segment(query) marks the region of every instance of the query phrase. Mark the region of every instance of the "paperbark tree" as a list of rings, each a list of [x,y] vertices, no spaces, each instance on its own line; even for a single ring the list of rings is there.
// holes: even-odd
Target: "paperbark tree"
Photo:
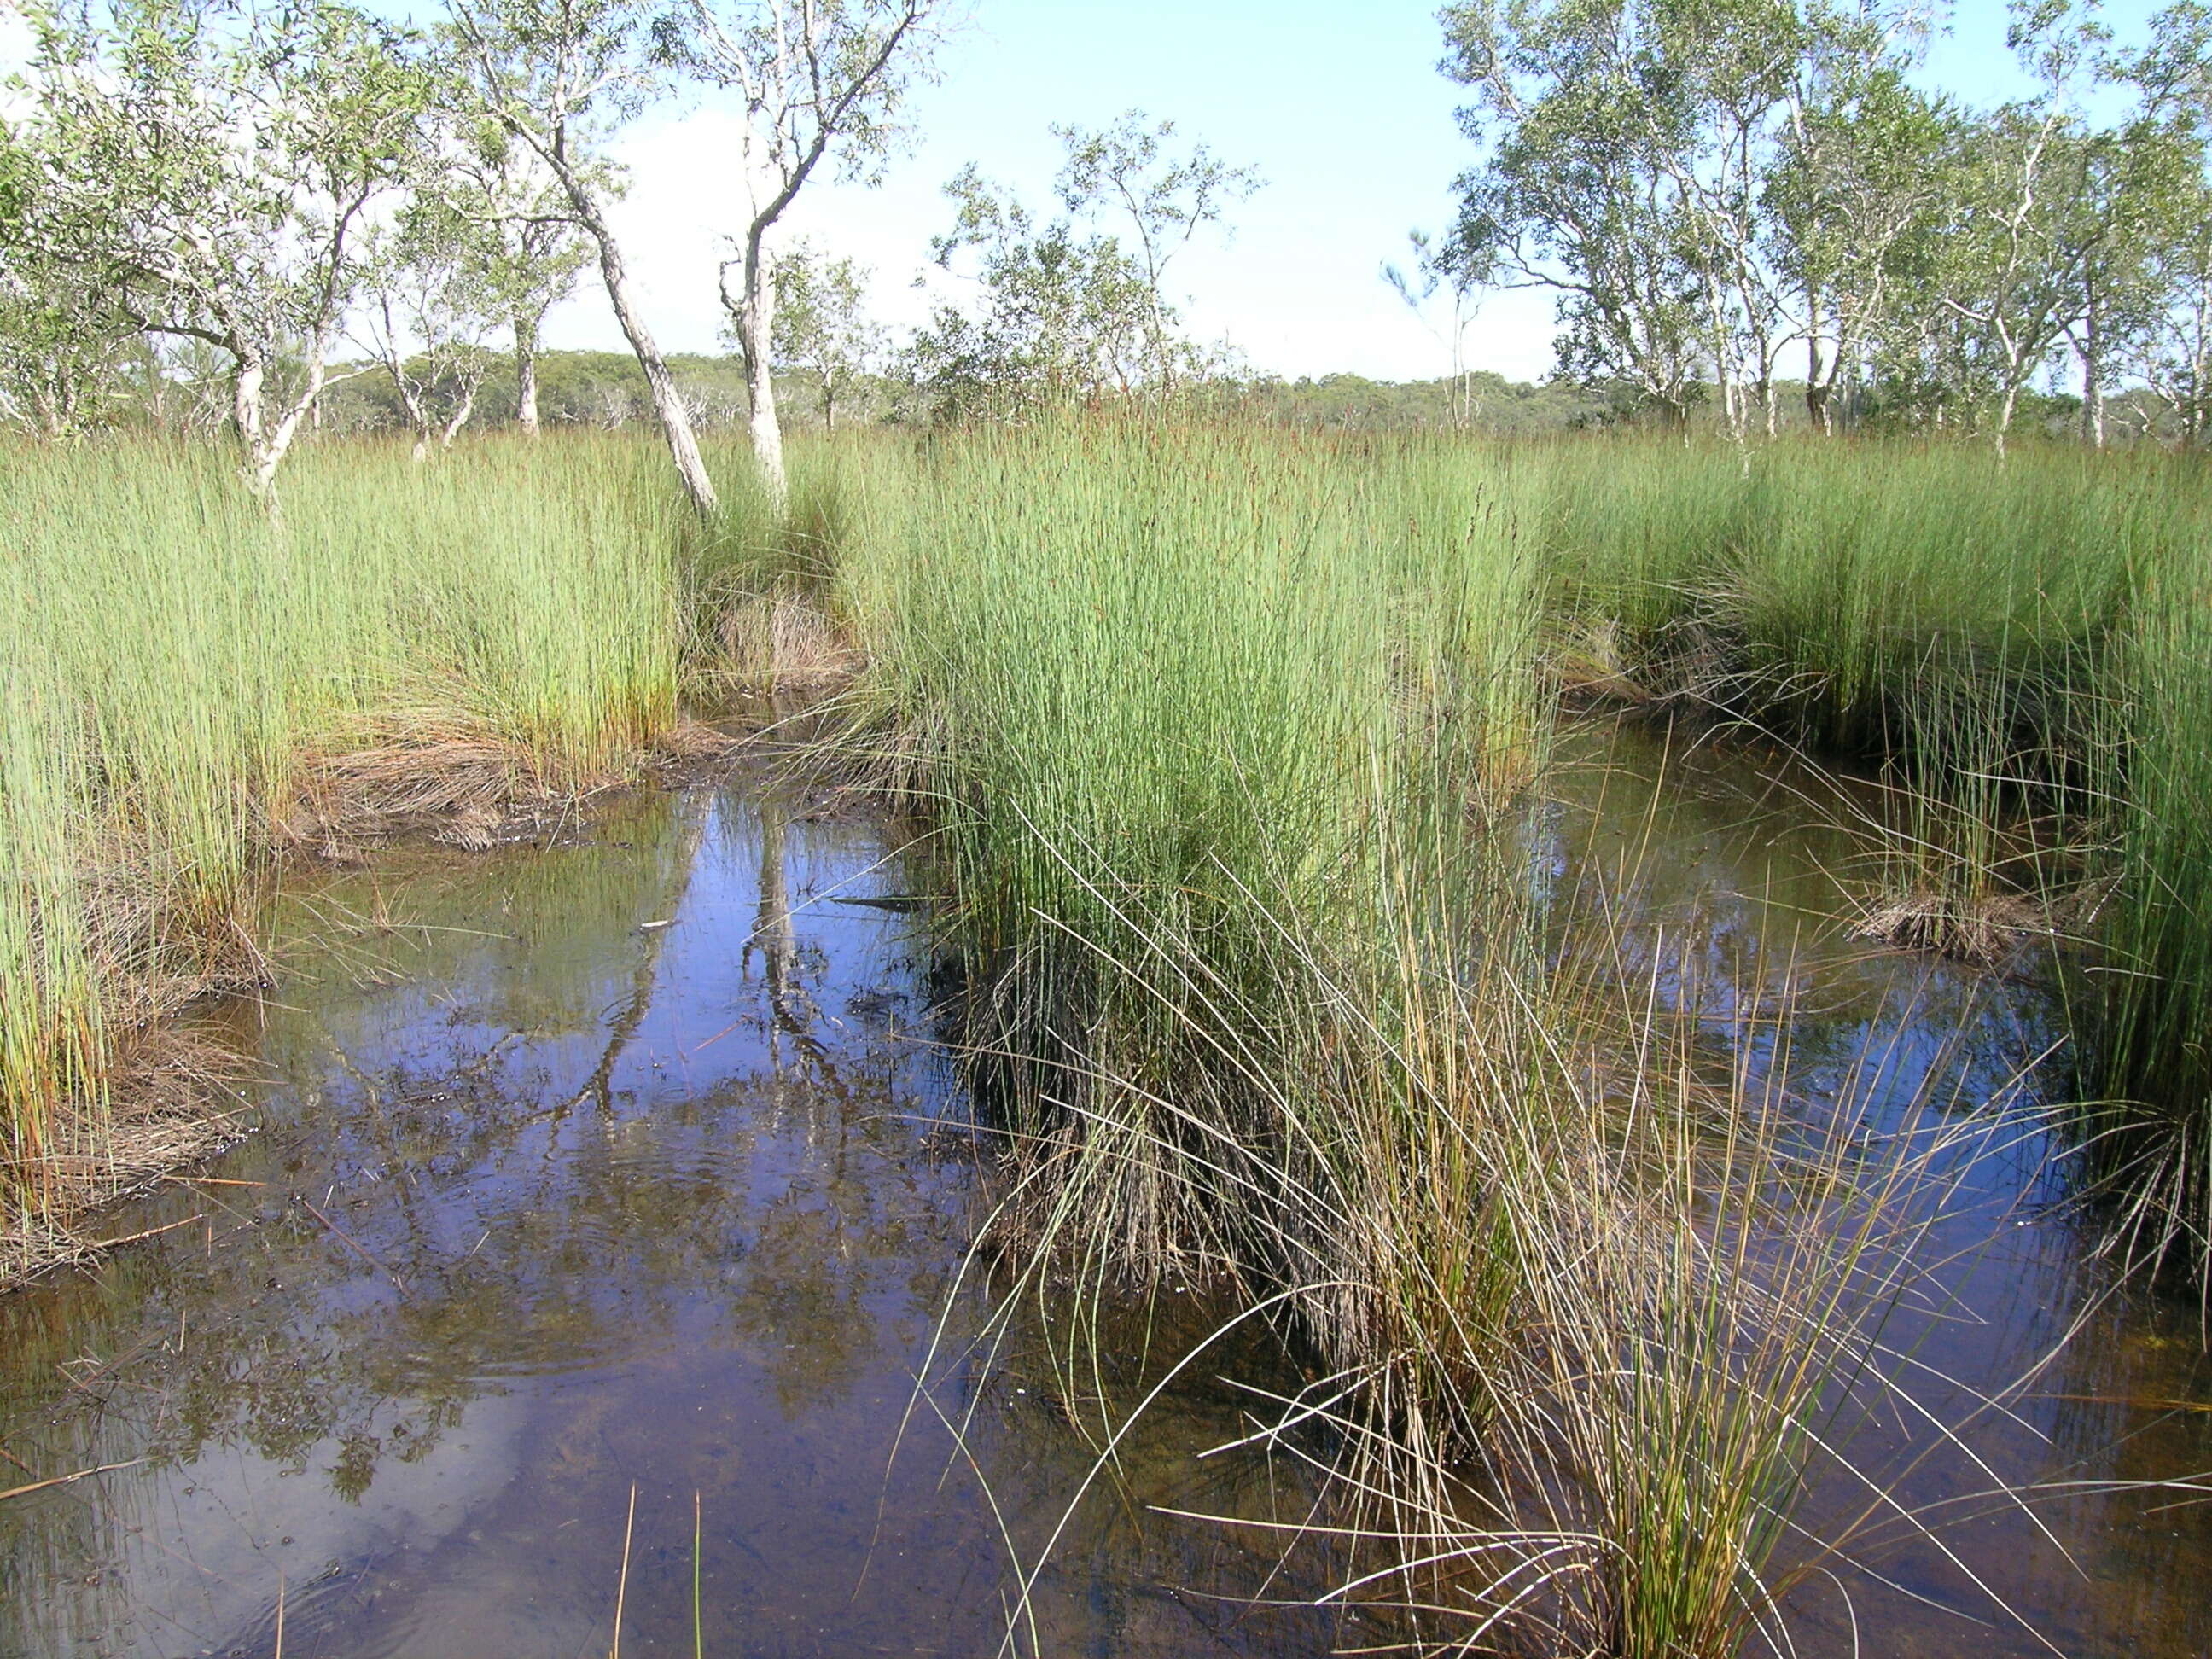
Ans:
[[[1175,316],[1146,281],[1143,266],[1110,234],[1082,235],[1066,217],[1041,224],[1010,191],[985,179],[971,164],[945,186],[957,207],[953,229],[932,241],[935,262],[950,270],[964,253],[975,255],[979,303],[973,311],[943,304],[907,347],[906,373],[940,419],[1022,419],[1047,407],[1133,398],[1142,381],[1157,323],[1173,330]]]
[[[1201,143],[1181,156],[1169,149],[1176,131],[1173,121],[1151,122],[1142,111],[1131,110],[1106,128],[1092,131],[1070,125],[1053,129],[1068,152],[1054,186],[1066,210],[1079,219],[1112,218],[1127,225],[1151,302],[1146,371],[1147,390],[1164,398],[1174,393],[1182,355],[1172,334],[1164,282],[1167,266],[1205,225],[1222,223],[1230,208],[1249,198],[1263,184],[1256,167],[1228,166]]]
[[[1470,426],[1476,412],[1473,375],[1467,361],[1466,334],[1474,319],[1477,299],[1467,280],[1442,258],[1429,233],[1417,229],[1408,234],[1413,259],[1410,269],[1386,262],[1381,273],[1385,283],[1447,351],[1450,367],[1452,422],[1456,426]],[[1449,306],[1449,321],[1441,324],[1430,320],[1429,306],[1441,294]]]
[[[1539,0],[1471,0],[1445,8],[1446,74],[1474,91],[1474,101],[1458,113],[1462,131],[1480,148],[1479,161],[1458,179],[1459,214],[1441,254],[1450,274],[1472,289],[1545,288],[1559,295],[1557,352],[1562,372],[1574,379],[1629,387],[1668,424],[1686,424],[1699,374],[1713,348],[1708,277],[1692,257],[1697,229],[1668,149],[1679,135],[1663,101],[1668,91],[1639,34],[1641,15],[1622,0],[1584,6]]]
[[[1927,259],[1945,191],[1947,167],[1960,117],[1948,105],[1911,87],[1900,64],[1856,57],[1820,73],[1808,103],[1795,116],[1778,166],[1764,187],[1763,204],[1776,228],[1778,266],[1794,289],[1797,328],[1806,355],[1805,403],[1810,425],[1824,434],[1835,431],[1838,392],[1865,374],[1891,324],[1905,272]]]
[[[751,439],[757,465],[771,495],[781,502],[787,489],[773,381],[775,295],[772,234],[810,179],[829,161],[851,177],[872,182],[901,131],[906,99],[917,80],[927,75],[946,26],[951,0],[684,0],[657,24],[659,56],[714,92],[732,95],[740,106],[740,167],[747,192],[748,218],[733,242],[738,254],[721,266],[719,285],[746,368]]]
[[[510,331],[516,386],[516,423],[532,438],[539,435],[538,368],[544,319],[550,309],[573,293],[580,272],[591,258],[588,240],[569,211],[566,193],[539,155],[495,121],[477,121],[455,136],[447,203],[456,214],[480,228],[483,278],[492,305]]]
[[[69,209],[47,189],[43,161],[0,121],[0,411],[51,441],[73,436],[96,423],[105,409],[121,393],[125,358],[144,343],[132,319],[117,300],[114,272],[72,263],[64,254],[70,234],[53,222],[56,210]]]
[[[646,321],[623,256],[606,214],[614,185],[611,167],[597,147],[664,89],[648,51],[647,14],[636,0],[453,0],[451,27],[456,57],[485,116],[540,160],[563,195],[568,216],[591,239],[611,305],[644,375],[653,410],[683,486],[702,520],[716,517],[720,501],[698,447],[690,410]]]
[[[834,429],[837,409],[854,385],[874,366],[884,349],[885,331],[866,313],[866,273],[847,258],[831,258],[802,241],[787,249],[775,263],[774,278],[776,292],[773,345],[777,365],[811,374],[818,390],[825,428]]]
[[[56,256],[112,283],[112,297],[143,331],[200,340],[228,355],[232,421],[247,486],[275,512],[276,473],[331,378],[330,356],[359,277],[361,244],[372,203],[404,187],[420,160],[429,80],[407,52],[404,34],[363,12],[327,0],[271,14],[235,12],[197,0],[107,0],[65,12],[48,5],[29,13],[35,40],[28,77],[35,102],[24,126],[42,156]]]
[[[447,196],[419,197],[394,224],[373,238],[362,285],[365,302],[358,340],[391,379],[413,429],[415,460],[425,459],[433,442],[448,449],[470,417],[492,359],[487,342],[499,325],[499,296],[491,282],[491,265],[499,250],[483,222],[462,216]]]
[[[2140,94],[2142,120],[2158,124],[2162,167],[2155,187],[2146,192],[2145,211],[2133,228],[2148,266],[2142,283],[2148,303],[2114,343],[2118,360],[2165,404],[2181,444],[2194,448],[2212,441],[2212,178],[2207,178],[2207,160],[2212,160],[2212,9],[2197,0],[2182,0],[2154,16],[2148,45],[2116,58],[2112,70]]]

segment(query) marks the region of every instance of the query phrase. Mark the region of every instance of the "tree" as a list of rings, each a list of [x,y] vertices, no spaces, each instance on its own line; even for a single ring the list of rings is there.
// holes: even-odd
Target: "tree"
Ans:
[[[455,57],[483,116],[538,158],[565,199],[568,215],[592,239],[611,307],[642,372],[653,410],[684,488],[701,518],[712,520],[719,510],[718,497],[699,449],[690,410],[642,313],[623,257],[606,215],[615,181],[611,167],[596,147],[663,89],[648,52],[646,15],[638,0],[453,0],[451,26]]]
[[[780,501],[787,490],[773,382],[775,291],[770,235],[806,184],[833,155],[847,176],[874,183],[900,129],[905,99],[917,79],[927,75],[945,26],[948,0],[681,0],[657,25],[660,56],[715,91],[733,94],[742,106],[740,166],[748,195],[748,219],[734,241],[738,255],[720,268],[720,293],[746,363],[750,434],[757,463],[771,493]]]
[[[1470,289],[1539,286],[1557,293],[1561,331],[1555,344],[1563,373],[1586,384],[1607,380],[1629,386],[1671,424],[1686,422],[1699,368],[1711,349],[1704,282],[1691,253],[1696,230],[1669,155],[1678,122],[1667,106],[1667,77],[1640,36],[1641,15],[1621,0],[1551,4],[1545,0],[1470,0],[1445,8],[1446,74],[1474,91],[1475,101],[1458,112],[1462,130],[1480,149],[1479,162],[1459,179],[1460,211],[1442,254],[1449,271]]]
[[[1039,226],[1024,206],[970,166],[945,186],[957,207],[953,229],[933,241],[934,258],[948,270],[963,253],[974,253],[981,304],[975,313],[943,304],[907,348],[906,372],[941,418],[1020,418],[1044,407],[1134,395],[1152,350],[1155,325],[1174,326],[1174,317],[1146,283],[1143,266],[1109,234],[1081,235],[1066,218]]]
[[[1547,287],[1559,295],[1562,366],[1589,380],[1632,386],[1667,419],[1678,422],[1709,376],[1730,432],[1743,437],[1754,414],[1775,429],[1774,386],[1783,355],[1797,340],[1808,342],[1814,421],[1825,427],[1835,379],[1858,355],[1878,309],[1890,247],[1918,222],[1909,167],[1924,110],[1904,78],[1921,37],[1917,12],[1818,0],[1470,0],[1446,10],[1447,72],[1476,91],[1461,125],[1480,149],[1477,165],[1461,179],[1462,212],[1443,258],[1468,284]],[[1871,211],[1867,236],[1838,216],[1849,204]]]
[[[498,325],[500,295],[493,282],[493,264],[501,249],[483,222],[464,216],[447,196],[426,195],[413,201],[396,223],[374,240],[363,283],[366,314],[360,341],[391,379],[413,431],[415,459],[424,459],[434,438],[447,449],[470,417],[492,358],[486,342]]]
[[[0,123],[0,409],[51,440],[72,435],[92,425],[120,390],[122,362],[132,343],[142,338],[103,271],[80,266],[58,253],[68,239],[51,220],[57,202],[46,187],[42,160]]]
[[[834,429],[837,407],[857,381],[870,372],[884,349],[886,331],[866,313],[866,272],[845,258],[831,258],[803,241],[787,250],[775,262],[774,353],[777,366],[811,374],[818,390],[825,427]]]
[[[25,125],[41,158],[54,257],[98,279],[139,330],[204,341],[228,356],[234,426],[248,485],[274,512],[276,473],[331,377],[330,356],[360,272],[360,243],[372,204],[404,186],[421,156],[419,128],[429,87],[399,30],[336,0],[317,0],[276,13],[232,13],[207,0],[93,0],[67,11],[46,4],[28,13],[35,35],[28,79],[37,100]]]
[[[551,308],[573,293],[578,276],[591,255],[587,240],[568,210],[566,192],[537,153],[495,121],[477,120],[458,136],[450,167],[447,204],[454,213],[479,228],[483,240],[483,279],[491,307],[510,331],[516,381],[515,421],[532,438],[539,434],[538,370],[544,319]]]
[[[2107,73],[2136,90],[2141,105],[2130,128],[2138,149],[2128,160],[2122,210],[2113,212],[2117,258],[2100,262],[2093,273],[2118,297],[2118,326],[2112,331],[2112,349],[2119,366],[2138,376],[2166,409],[2184,444],[2196,446],[2212,435],[2212,182],[2206,178],[2208,153],[2212,153],[2212,9],[2195,0],[2183,0],[2153,18],[2150,40],[2142,50],[2110,59]],[[2096,373],[2090,359],[2084,357],[2085,388]],[[2118,282],[2103,268],[2117,264]],[[2085,398],[2085,428],[2092,417]]]
[[[1474,395],[1474,377],[1466,361],[1466,332],[1473,319],[1474,296],[1464,278],[1442,257],[1428,233],[1417,229],[1408,235],[1413,256],[1411,273],[1399,264],[1385,263],[1382,279],[1446,349],[1449,357],[1453,425],[1471,426],[1478,406]],[[1449,308],[1448,325],[1440,326],[1429,321],[1425,310],[1440,292],[1447,296]]]
[[[1946,168],[1961,118],[1951,106],[1911,86],[1901,64],[1858,54],[1838,55],[1815,67],[1810,96],[1797,113],[1762,192],[1763,207],[1775,227],[1778,264],[1794,290],[1798,331],[1806,348],[1805,399],[1809,422],[1821,434],[1835,430],[1837,391],[1867,374],[1892,325],[1900,290],[1928,260],[1945,195]]]
[[[2157,250],[2155,282],[2163,303],[2122,346],[2121,359],[2164,406],[2183,445],[2195,448],[2212,441],[2212,191],[2200,182],[2192,195],[2176,204],[2179,234],[2163,240]]]
[[[1151,308],[1146,330],[1146,383],[1156,397],[1171,396],[1183,358],[1172,333],[1164,285],[1167,266],[1205,225],[1222,223],[1230,207],[1249,199],[1263,184],[1255,167],[1230,167],[1201,143],[1181,157],[1168,151],[1176,130],[1173,121],[1151,122],[1142,111],[1130,110],[1108,127],[1093,131],[1071,125],[1053,128],[1067,151],[1054,186],[1065,209],[1079,218],[1115,217],[1127,225]]]

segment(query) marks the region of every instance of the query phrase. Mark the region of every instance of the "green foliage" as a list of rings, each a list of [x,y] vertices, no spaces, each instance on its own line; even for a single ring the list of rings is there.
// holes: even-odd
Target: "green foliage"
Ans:
[[[28,78],[37,95],[17,136],[39,158],[48,257],[104,285],[143,331],[207,342],[230,357],[234,421],[250,483],[266,494],[299,427],[313,408],[356,277],[369,204],[406,184],[422,161],[420,120],[431,103],[433,80],[410,56],[404,31],[333,0],[281,11],[239,13],[198,0],[117,0],[77,10],[38,7]],[[274,373],[295,344],[304,347],[301,374],[281,388]]]
[[[904,371],[939,419],[1024,418],[1042,410],[1144,398],[1158,404],[1210,367],[1208,354],[1182,337],[1164,284],[1168,264],[1202,227],[1222,222],[1228,208],[1260,187],[1255,170],[1226,167],[1201,143],[1180,158],[1166,149],[1176,128],[1131,111],[1108,129],[1054,128],[1067,153],[1054,187],[1067,216],[1044,222],[970,164],[945,187],[957,208],[953,229],[933,241],[934,258],[949,270],[962,253],[974,253],[981,304],[973,310],[944,304],[907,346]]]
[[[0,534],[0,760],[9,779],[0,812],[0,1127],[11,1160],[56,1145],[96,1158],[99,1103],[116,1046],[149,1012],[199,985],[233,928],[229,912],[293,805],[305,760],[371,744],[417,745],[419,783],[434,795],[440,741],[489,744],[545,780],[589,776],[614,764],[671,719],[685,621],[678,520],[635,444],[573,439],[540,453],[487,445],[439,470],[410,469],[402,451],[330,447],[304,456],[282,531],[256,513],[211,452],[150,443],[0,452],[9,511]],[[73,1102],[93,1116],[56,1120],[57,1107]]]
[[[832,258],[803,241],[779,254],[774,267],[775,308],[773,341],[777,367],[809,374],[814,383],[824,427],[835,428],[838,407],[870,377],[884,355],[887,337],[884,329],[868,317],[866,308],[867,271],[846,258]]]
[[[1724,425],[1741,440],[1758,416],[1772,430],[1782,355],[1802,345],[1808,417],[1822,431],[1876,406],[1926,426],[1976,427],[2003,442],[2032,387],[2070,355],[2081,367],[2083,435],[2104,441],[2104,398],[2130,372],[2167,382],[2182,431],[2201,355],[2187,343],[2209,145],[2203,88],[2212,37],[2188,3],[2159,15],[2142,52],[2118,52],[2089,7],[2020,6],[2008,41],[2036,84],[2030,96],[1979,112],[1915,85],[1925,27],[1914,19],[1808,0],[1748,0],[1721,6],[1658,0],[1589,5],[1536,0],[1472,0],[1446,9],[1447,72],[1474,91],[1461,123],[1478,148],[1440,263],[1462,287],[1534,283],[1557,294],[1561,373],[1629,386],[1662,418],[1680,424],[1699,383],[1714,386]]]

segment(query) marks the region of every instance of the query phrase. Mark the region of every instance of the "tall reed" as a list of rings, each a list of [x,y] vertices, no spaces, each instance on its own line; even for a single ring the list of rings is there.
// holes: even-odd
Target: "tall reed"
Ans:
[[[1218,1251],[1224,1211],[1188,1164],[1144,1152],[1194,1133],[1146,1103],[1206,1091],[1221,1072],[1218,1023],[1189,1018],[1224,988],[1261,1000],[1275,943],[1260,903],[1349,928],[1365,904],[1378,799],[1431,787],[1412,768],[1448,732],[1471,809],[1526,765],[1540,726],[1527,666],[1538,594],[1504,485],[1475,457],[1419,444],[1355,454],[1331,443],[1224,431],[1093,423],[969,436],[922,455],[899,513],[848,561],[844,599],[875,666],[861,691],[872,741],[918,782],[987,1045],[1025,1138],[1075,1154],[1086,1176],[1113,1185],[1085,1206],[1108,1214],[1132,1270],[1189,1249]],[[1260,1000],[1244,1011],[1255,1034],[1282,1017]],[[1133,982],[1125,969],[1141,961],[1166,969]]]
[[[441,741],[502,748],[522,772],[550,783],[600,773],[672,718],[682,644],[683,521],[641,445],[572,438],[532,447],[495,442],[419,467],[385,446],[326,446],[299,457],[282,530],[271,529],[211,450],[148,441],[0,451],[0,1126],[12,1202],[40,1204],[63,1103],[76,1102],[75,1152],[99,1157],[103,1093],[120,1042],[235,954],[240,888],[276,835],[308,762],[380,744],[395,775],[418,778],[438,767]]]
[[[1775,1620],[1801,1480],[1842,1378],[1863,1370],[1905,1248],[1912,1159],[1858,1187],[1847,1134],[1813,1158],[1777,1090],[1713,1072],[1712,1057],[1546,935],[1541,877],[1507,810],[1542,758],[1534,635],[1542,605],[1530,475],[1482,449],[1093,425],[966,435],[918,454],[845,550],[833,597],[872,659],[852,700],[843,756],[901,793],[934,854],[945,944],[967,969],[963,1031],[981,1106],[1003,1132],[1015,1182],[996,1242],[1056,1329],[1085,1326],[1066,1303],[1200,1271],[1242,1289],[1234,1325],[1264,1316],[1283,1329],[1315,1380],[1266,1432],[1294,1455],[1332,1456],[1374,1570],[1346,1592],[1396,1601],[1440,1643],[1653,1655],[1731,1652]],[[1108,1464],[1130,1420],[1109,1402],[1091,1425]]]

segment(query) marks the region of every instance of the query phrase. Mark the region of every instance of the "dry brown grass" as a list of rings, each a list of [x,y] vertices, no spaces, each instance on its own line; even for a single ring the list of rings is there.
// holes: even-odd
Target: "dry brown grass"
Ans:
[[[2032,896],[2012,891],[1971,896],[1928,889],[1871,900],[1849,929],[1853,937],[1876,940],[1901,949],[1927,951],[1978,966],[2000,967],[2010,963],[2029,939],[2051,937],[2055,927],[2045,906]]]
[[[719,628],[721,658],[714,676],[733,690],[817,696],[850,684],[866,665],[865,654],[811,597],[781,585],[769,592],[739,599],[726,609]]]
[[[305,757],[295,769],[291,796],[270,816],[270,840],[276,852],[305,850],[337,861],[356,860],[364,845],[401,832],[424,833],[455,845],[477,849],[493,845],[510,822],[571,805],[635,778],[640,757],[620,754],[594,765],[556,760],[494,730],[488,721],[450,708],[419,704],[385,712],[352,733],[346,746]]]
[[[58,1267],[85,1263],[137,1236],[103,1224],[103,1213],[122,1200],[145,1193],[174,1172],[216,1154],[248,1132],[247,1106],[238,1088],[247,1069],[237,1055],[206,1036],[155,1022],[131,1034],[123,1045],[105,1107],[68,1102],[56,1115],[50,1152],[24,1175],[23,1198],[0,1219],[0,1295]]]

